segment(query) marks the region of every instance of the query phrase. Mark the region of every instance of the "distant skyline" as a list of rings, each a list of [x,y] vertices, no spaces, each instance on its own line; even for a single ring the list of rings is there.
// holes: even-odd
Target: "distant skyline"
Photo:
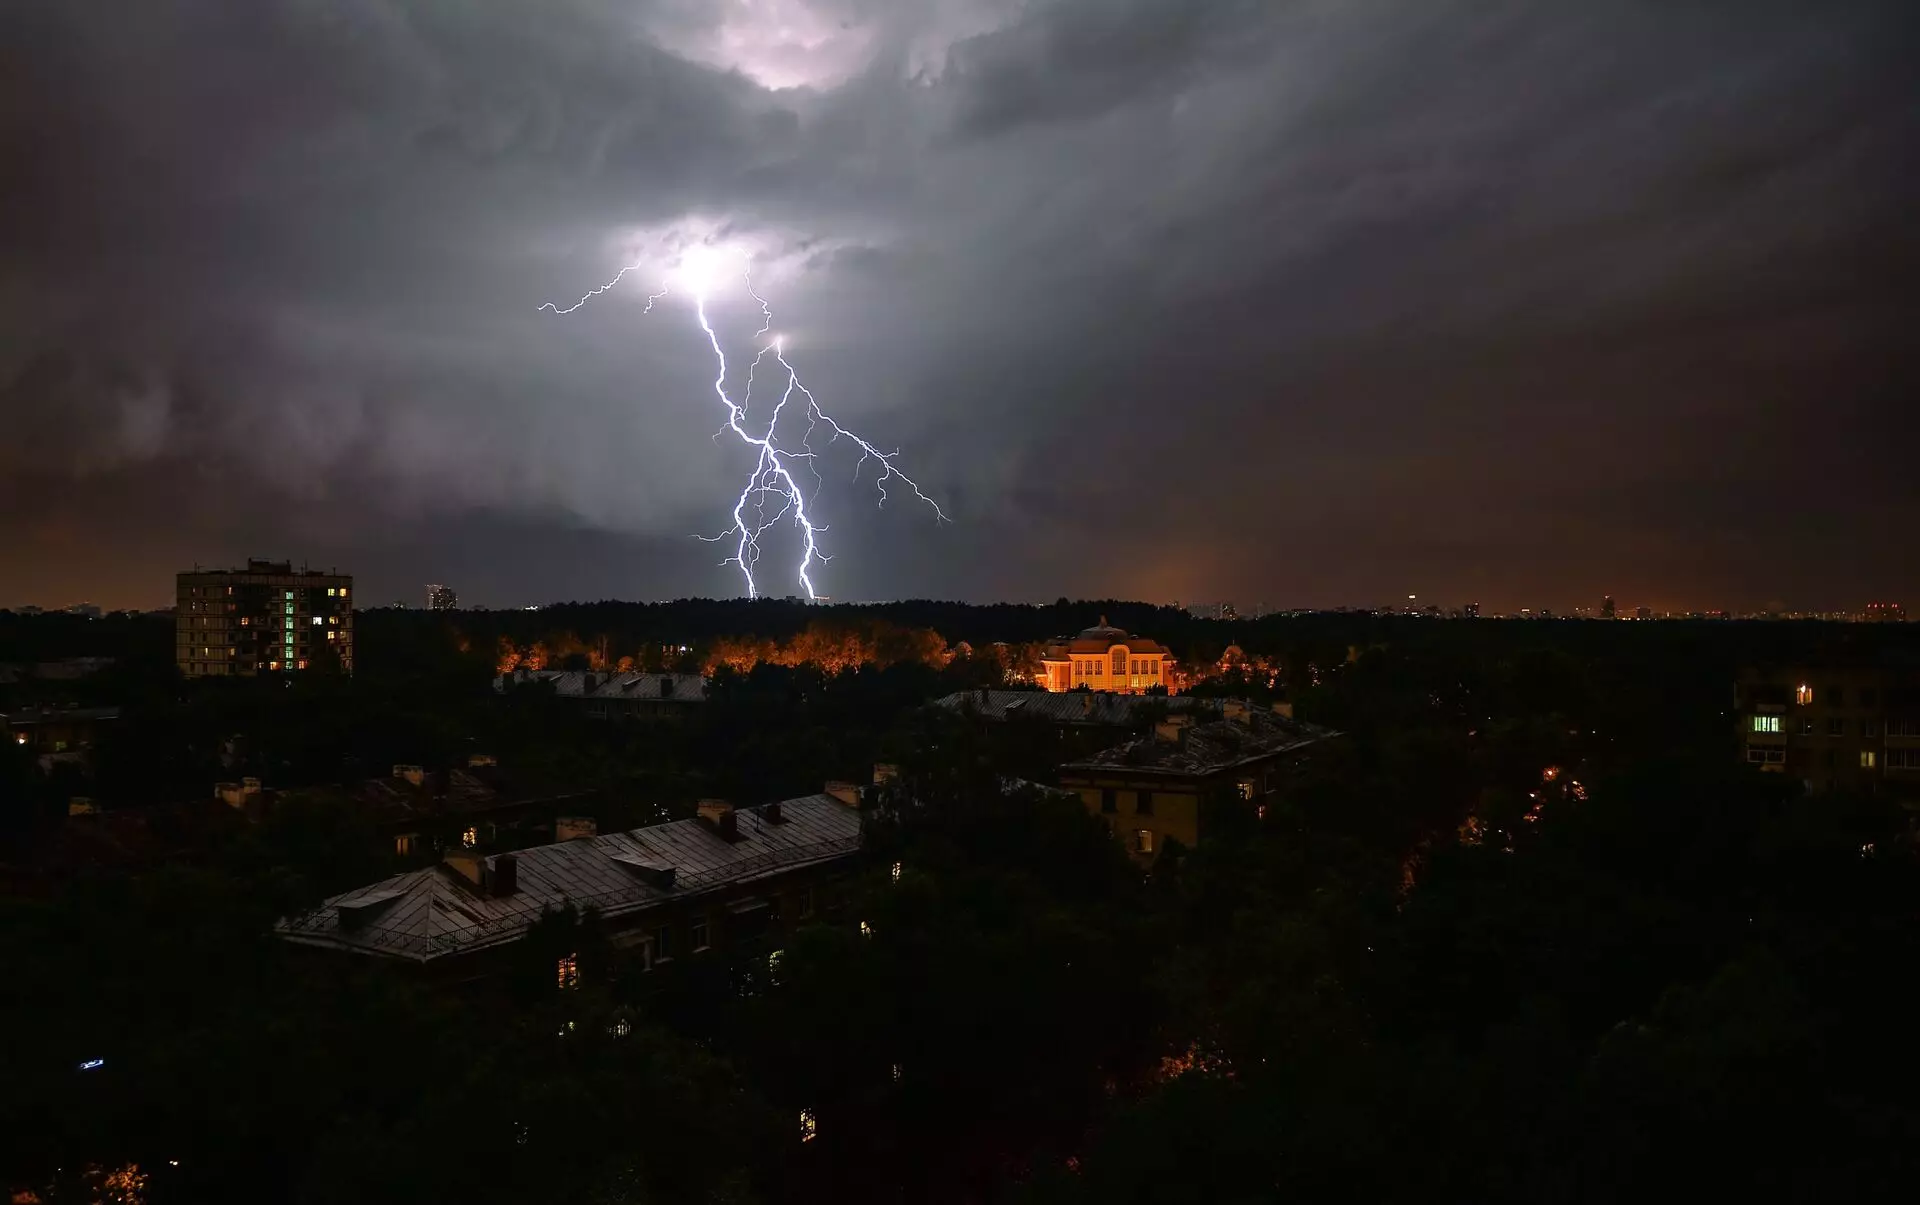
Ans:
[[[1910,0],[1496,3],[1479,0],[1365,0],[1337,5],[1137,0],[476,0],[459,4],[155,1],[0,7],[0,604],[162,606],[180,568],[271,555],[353,571],[369,600],[416,599],[435,580],[477,604],[733,595],[741,581],[715,544],[750,458],[717,428],[712,359],[683,296],[641,317],[664,256],[704,243],[743,250],[807,381],[850,426],[892,450],[953,521],[875,499],[871,469],[840,447],[819,462],[820,591],[835,598],[1263,600],[1289,606],[1379,605],[1414,591],[1444,605],[1713,609],[1853,609],[1880,598],[1920,603],[1920,406],[1920,227],[1920,28]],[[729,295],[711,317],[738,370],[752,357],[758,307]],[[638,261],[637,275],[565,319],[544,311]],[[769,593],[794,592],[790,531],[767,544]]]
[[[1258,607],[1268,610],[1421,609],[1435,605],[1448,612],[1474,602],[1488,615],[1543,609],[1570,616],[1581,610],[1598,613],[1606,594],[1556,600],[1528,596],[1509,600],[1483,596],[1441,597],[1422,594],[1339,600],[1231,595],[1202,590],[1164,598],[1122,593],[1095,595],[1048,593],[1016,598],[964,598],[953,600],[979,604],[1005,603],[1047,605],[1062,597],[1088,604],[1108,600],[1197,608],[1231,602],[1245,619]],[[1862,599],[1829,602],[1790,602],[1778,598],[1747,602],[1717,600],[1661,601],[1617,593],[1613,596],[1620,618],[1631,618],[1640,606],[1658,614],[1683,614],[1691,612],[1728,612],[1863,613],[1870,602],[1907,605],[1908,600],[1889,592]],[[650,603],[734,596],[689,594],[656,597],[576,596],[543,596],[536,588],[522,594],[471,593],[460,582],[444,576],[432,582],[457,591],[460,609],[515,609],[530,606],[607,601]],[[359,607],[401,606],[425,609],[427,581],[404,583],[358,572],[352,565],[293,557],[294,565],[355,575]],[[35,606],[51,611],[88,603],[106,610],[160,610],[172,604],[173,572],[168,572],[159,586],[128,595],[46,598],[0,597],[0,608]],[[203,569],[240,567],[247,557],[200,562]],[[827,603],[876,604],[900,599],[868,598],[831,599]],[[913,595],[900,598],[937,598],[930,595]],[[277,552],[271,559],[287,559]]]

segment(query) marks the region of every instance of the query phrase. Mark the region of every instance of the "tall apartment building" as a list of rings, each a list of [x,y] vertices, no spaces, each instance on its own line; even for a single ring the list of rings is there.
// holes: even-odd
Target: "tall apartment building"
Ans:
[[[189,571],[177,574],[176,629],[176,663],[186,677],[251,676],[307,672],[352,673],[354,666],[352,576],[294,570],[292,563],[249,560],[245,569]]]
[[[1888,790],[1902,795],[1920,793],[1920,669],[1891,665],[1803,666],[1745,670],[1736,684],[1736,712],[1743,758],[1757,767],[1801,779],[1808,792]]]
[[[452,587],[441,584],[427,584],[426,590],[427,609],[431,611],[444,611],[457,609],[457,593]]]

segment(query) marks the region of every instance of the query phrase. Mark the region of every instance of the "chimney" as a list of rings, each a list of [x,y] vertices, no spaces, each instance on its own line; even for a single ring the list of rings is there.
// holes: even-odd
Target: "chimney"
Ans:
[[[1082,694],[1083,716],[1091,716],[1093,712],[1095,699],[1092,691],[1087,691]]]
[[[517,888],[517,857],[511,853],[498,855],[493,861],[487,876],[487,894],[497,898],[502,898],[513,895]]]
[[[843,781],[831,780],[825,784],[824,793],[849,807],[859,808],[861,802],[860,790],[855,784]]]
[[[1294,709],[1292,701],[1278,701],[1271,704],[1273,714],[1289,720],[1294,719]]]
[[[461,847],[447,851],[442,864],[467,885],[476,890],[483,889],[486,876],[486,861],[484,855],[472,849]]]
[[[702,824],[730,842],[739,839],[737,818],[732,804],[723,800],[708,799],[699,801],[697,808],[697,818]]]
[[[675,680],[671,674],[662,674],[660,680],[659,697],[663,699],[673,698],[675,689]]]
[[[249,797],[259,795],[262,788],[261,779],[249,776],[241,779],[241,792],[243,796]]]
[[[873,777],[873,785],[878,786],[895,780],[899,776],[898,766],[890,763],[875,763]]]
[[[567,816],[555,818],[555,841],[560,842],[597,836],[597,821],[591,817]]]
[[[591,672],[587,672],[583,676],[582,682],[583,686],[582,692],[583,696],[590,695],[594,692],[598,684],[598,680],[597,675]]]
[[[761,816],[768,824],[782,824],[786,822],[781,801],[772,801],[765,804],[759,809]]]
[[[425,772],[422,766],[409,764],[394,764],[392,772],[393,777],[403,779],[417,787],[423,784],[425,777]]]
[[[1224,719],[1238,722],[1244,724],[1248,723],[1248,708],[1246,702],[1241,700],[1225,700],[1222,706],[1222,714]]]
[[[1172,716],[1155,724],[1155,735],[1157,740],[1184,746],[1186,742],[1186,734],[1190,724],[1190,716],[1182,714]]]

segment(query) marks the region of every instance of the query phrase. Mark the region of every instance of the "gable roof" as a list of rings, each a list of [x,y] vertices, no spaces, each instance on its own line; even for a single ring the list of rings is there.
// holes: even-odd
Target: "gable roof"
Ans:
[[[441,865],[411,871],[332,897],[311,912],[281,920],[275,929],[290,941],[423,963],[519,940],[547,911],[566,906],[593,907],[610,919],[674,899],[688,898],[797,867],[848,856],[860,847],[860,813],[830,795],[819,794],[781,802],[782,823],[768,822],[762,808],[737,811],[740,840],[728,841],[694,819],[514,851],[516,890],[501,898],[480,893]],[[643,865],[675,868],[671,887],[642,876]],[[362,923],[341,925],[343,909],[351,919],[358,912]]]
[[[504,693],[509,686],[535,682],[550,682],[559,697],[607,700],[646,700],[693,703],[705,701],[708,679],[696,674],[542,670],[518,670],[495,677],[494,686],[495,693]]]

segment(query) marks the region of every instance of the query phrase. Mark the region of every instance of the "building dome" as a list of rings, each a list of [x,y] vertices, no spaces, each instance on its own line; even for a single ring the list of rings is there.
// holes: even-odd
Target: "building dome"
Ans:
[[[1103,615],[1097,625],[1082,630],[1078,635],[1077,639],[1111,639],[1115,641],[1122,641],[1129,635],[1124,630],[1108,625],[1107,617]]]

